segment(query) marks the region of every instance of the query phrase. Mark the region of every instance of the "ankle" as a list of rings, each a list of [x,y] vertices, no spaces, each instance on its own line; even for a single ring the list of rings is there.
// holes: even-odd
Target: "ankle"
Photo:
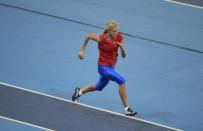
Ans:
[[[125,111],[129,110],[127,109],[131,107],[127,106],[123,109],[125,109]]]
[[[79,92],[79,95],[80,97],[83,93],[81,89]]]

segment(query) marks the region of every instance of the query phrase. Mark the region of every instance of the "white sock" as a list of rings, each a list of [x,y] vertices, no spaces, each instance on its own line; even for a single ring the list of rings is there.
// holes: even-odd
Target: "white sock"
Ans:
[[[125,108],[126,113],[129,107],[128,105],[126,108],[125,106]]]
[[[82,94],[82,90],[79,91],[79,96],[83,95]]]

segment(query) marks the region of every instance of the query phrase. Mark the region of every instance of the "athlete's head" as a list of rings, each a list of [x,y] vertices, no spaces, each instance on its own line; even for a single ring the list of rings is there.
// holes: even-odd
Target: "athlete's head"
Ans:
[[[107,22],[106,26],[106,30],[109,34],[110,37],[115,38],[116,34],[117,35],[119,28],[118,23],[116,21],[112,20],[111,20]]]

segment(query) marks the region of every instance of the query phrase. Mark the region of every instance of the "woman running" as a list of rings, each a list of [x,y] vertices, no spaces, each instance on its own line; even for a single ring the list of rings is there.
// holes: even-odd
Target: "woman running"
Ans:
[[[78,54],[78,57],[82,60],[84,57],[85,49],[90,39],[91,40],[98,42],[99,57],[98,62],[98,71],[100,75],[100,77],[97,83],[91,84],[81,89],[80,88],[76,88],[74,93],[72,97],[72,101],[77,102],[82,94],[93,91],[102,91],[102,89],[110,82],[108,81],[113,81],[117,83],[119,87],[119,94],[126,113],[125,114],[129,116],[133,116],[137,114],[138,113],[134,111],[129,107],[127,99],[127,94],[125,86],[125,80],[120,74],[115,71],[115,66],[117,62],[118,53],[118,49],[120,48],[121,54],[124,59],[126,56],[126,51],[124,45],[123,37],[118,31],[119,29],[118,24],[116,21],[110,20],[112,21],[107,22],[105,31],[99,35],[92,33],[88,34],[85,39],[83,45]]]

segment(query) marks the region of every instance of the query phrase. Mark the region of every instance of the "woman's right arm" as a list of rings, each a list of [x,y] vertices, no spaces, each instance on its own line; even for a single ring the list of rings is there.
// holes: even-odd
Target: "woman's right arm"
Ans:
[[[88,34],[85,38],[84,42],[78,54],[78,57],[81,59],[85,58],[84,57],[84,52],[87,45],[89,41],[89,40],[93,40],[99,42],[100,40],[100,39],[99,35],[98,35],[94,33],[89,33],[91,34]]]

